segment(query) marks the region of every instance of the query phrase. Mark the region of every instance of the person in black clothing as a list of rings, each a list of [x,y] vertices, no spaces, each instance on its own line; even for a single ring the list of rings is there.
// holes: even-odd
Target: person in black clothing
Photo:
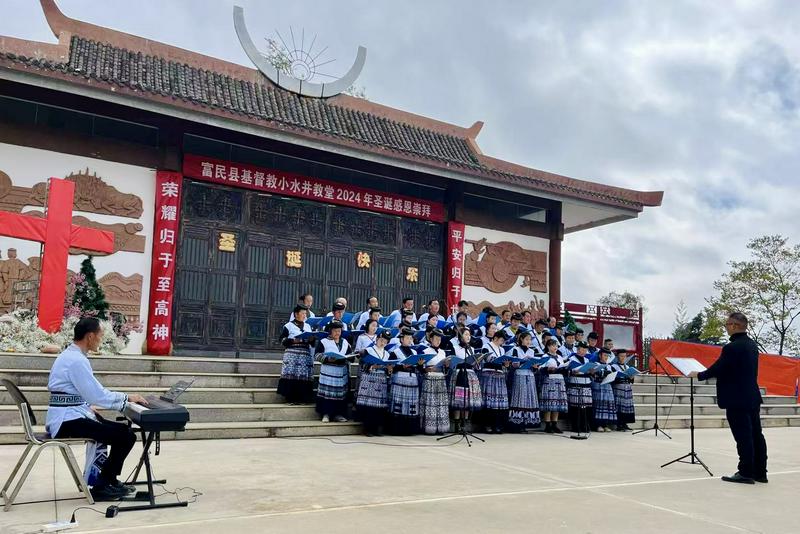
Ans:
[[[726,415],[731,431],[736,442],[739,459],[738,470],[733,476],[723,476],[722,481],[753,484],[757,481],[763,483],[767,483],[767,446],[762,431],[760,417],[761,393],[757,382],[759,353],[756,343],[746,335],[748,320],[744,314],[736,312],[729,315],[725,327],[730,339],[729,343],[722,349],[720,357],[705,371],[699,373],[694,372],[689,375],[700,380],[717,379],[716,385],[718,406],[726,410]]]

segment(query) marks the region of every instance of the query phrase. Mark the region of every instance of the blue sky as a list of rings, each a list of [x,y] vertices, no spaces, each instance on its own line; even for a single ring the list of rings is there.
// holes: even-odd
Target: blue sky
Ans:
[[[676,304],[683,298],[691,314],[697,312],[729,260],[743,258],[747,239],[767,233],[782,233],[796,242],[800,235],[796,219],[800,125],[800,8],[791,1],[603,1],[531,1],[477,2],[473,1],[335,2],[241,0],[253,36],[301,28],[329,47],[330,73],[341,74],[353,59],[358,44],[369,48],[367,63],[359,82],[373,101],[463,125],[486,121],[478,140],[485,153],[552,172],[637,189],[666,191],[663,207],[646,211],[639,219],[566,236],[562,295],[571,302],[591,302],[609,291],[629,290],[644,295],[649,310],[645,329],[653,335],[670,333]],[[231,25],[231,0],[141,0],[134,11],[126,0],[60,0],[59,5],[66,15],[248,65]],[[0,19],[0,34],[54,42],[35,0],[5,0],[6,16]]]

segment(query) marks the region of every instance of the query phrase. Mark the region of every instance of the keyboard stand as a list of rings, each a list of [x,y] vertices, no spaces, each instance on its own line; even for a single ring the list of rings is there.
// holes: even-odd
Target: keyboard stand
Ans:
[[[140,501],[148,501],[150,504],[146,504],[127,506],[119,506],[119,512],[146,510],[175,507],[187,507],[189,502],[181,501],[156,504],[153,484],[165,484],[167,480],[153,480],[152,470],[150,462],[149,451],[153,442],[158,440],[158,432],[152,431],[147,433],[143,430],[140,430],[143,446],[143,451],[134,473],[132,485],[136,485],[147,484],[147,491],[138,492],[134,497],[129,497],[121,499],[122,502]],[[146,481],[138,481],[139,473],[144,465],[146,476]],[[159,448],[157,444],[157,453]]]

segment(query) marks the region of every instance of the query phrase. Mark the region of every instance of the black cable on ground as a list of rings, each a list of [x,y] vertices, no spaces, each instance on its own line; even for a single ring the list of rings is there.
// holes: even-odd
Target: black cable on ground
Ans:
[[[105,515],[106,513],[104,512],[88,506],[82,506],[84,507],[79,507],[74,510],[73,510],[70,521],[72,523],[76,522],[76,513],[80,510],[90,510],[101,515]]]
[[[154,484],[154,486],[157,486],[164,490],[163,493],[154,496],[154,498],[169,494],[175,496],[176,500],[179,502],[195,503],[199,497],[203,495],[203,493],[191,487],[183,487],[177,488],[172,491],[166,488],[164,484]],[[180,492],[186,490],[190,490],[193,494],[184,501],[181,501]]]

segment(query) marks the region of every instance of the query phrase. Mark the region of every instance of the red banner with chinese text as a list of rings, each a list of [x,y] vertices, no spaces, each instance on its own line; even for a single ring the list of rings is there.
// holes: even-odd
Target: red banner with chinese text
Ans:
[[[156,175],[155,206],[149,306],[147,333],[147,353],[157,355],[165,355],[170,353],[175,266],[182,180],[182,174],[175,172],[157,171]]]
[[[333,204],[347,206],[372,211],[438,222],[445,221],[444,204],[398,194],[384,192],[326,180],[308,177],[292,173],[194,155],[184,155],[183,174],[188,177],[204,181]]]
[[[447,241],[447,278],[447,304],[448,310],[452,310],[462,298],[464,251],[464,240],[465,224],[458,222],[448,222],[447,229],[448,234]]]

